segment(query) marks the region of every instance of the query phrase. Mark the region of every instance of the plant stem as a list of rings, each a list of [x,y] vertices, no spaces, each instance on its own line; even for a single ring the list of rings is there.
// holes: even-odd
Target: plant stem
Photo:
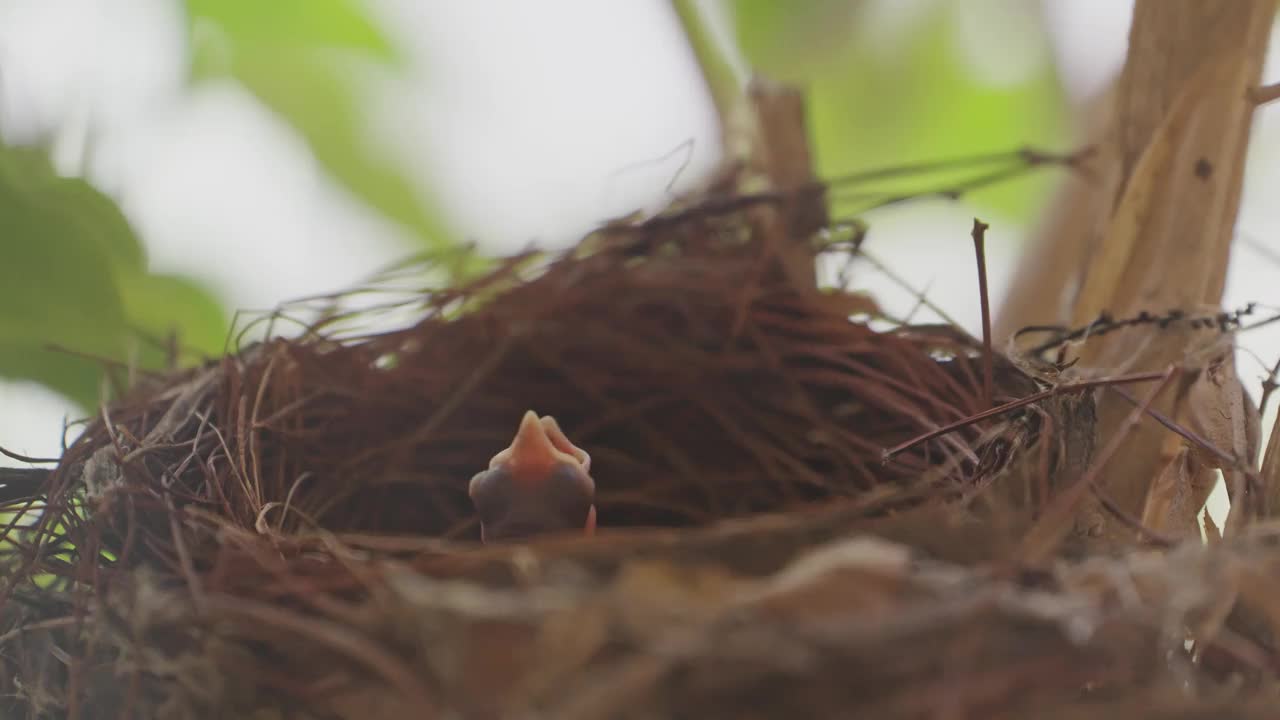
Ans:
[[[717,112],[725,163],[746,161],[752,145],[752,118],[744,89],[743,79],[731,60],[727,51],[714,35],[698,0],[671,0],[673,9],[684,31],[685,36],[694,55]]]

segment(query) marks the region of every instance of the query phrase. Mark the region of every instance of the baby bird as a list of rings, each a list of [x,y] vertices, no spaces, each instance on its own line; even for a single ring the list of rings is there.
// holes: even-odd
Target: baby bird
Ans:
[[[469,483],[469,495],[480,517],[483,542],[520,540],[541,533],[576,530],[592,536],[596,523],[596,510],[594,504],[595,484],[590,475],[590,455],[570,442],[551,416],[539,417],[531,410],[525,413],[512,444],[491,458],[488,469],[475,475]]]

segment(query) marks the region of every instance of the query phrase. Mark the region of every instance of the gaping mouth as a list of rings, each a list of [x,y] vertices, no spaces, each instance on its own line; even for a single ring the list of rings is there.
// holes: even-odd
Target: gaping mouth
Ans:
[[[571,443],[559,427],[553,417],[547,416],[540,419],[534,411],[528,410],[523,417],[515,438],[510,446],[494,456],[489,463],[490,468],[507,465],[518,471],[525,470],[531,471],[548,470],[559,462],[566,462],[579,466],[588,473],[590,468],[590,456],[584,451]]]

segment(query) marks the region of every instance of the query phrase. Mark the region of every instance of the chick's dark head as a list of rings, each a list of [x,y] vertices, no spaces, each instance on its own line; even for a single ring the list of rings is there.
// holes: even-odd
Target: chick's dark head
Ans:
[[[586,452],[572,444],[550,416],[540,418],[531,410],[524,415],[512,444],[492,458],[488,469],[477,474],[470,480],[469,493],[480,518],[484,542],[522,539],[536,534],[574,530],[590,535],[595,529],[594,482],[589,474],[591,458]]]

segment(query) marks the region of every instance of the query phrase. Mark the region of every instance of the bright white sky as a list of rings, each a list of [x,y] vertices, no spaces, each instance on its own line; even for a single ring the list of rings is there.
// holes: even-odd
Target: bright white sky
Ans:
[[[147,243],[154,269],[204,278],[234,308],[266,309],[284,300],[345,287],[407,251],[396,231],[356,205],[322,175],[293,132],[229,83],[192,92],[182,89],[183,30],[176,0],[0,0],[0,124],[13,139],[54,123],[67,126],[59,157],[70,170],[80,166],[85,127],[94,127],[96,152],[87,173],[120,201]],[[651,163],[693,137],[694,162],[680,175],[685,188],[713,163],[713,117],[665,1],[544,0],[536,5],[508,0],[377,0],[373,5],[411,57],[410,75],[371,97],[383,136],[425,170],[469,236],[492,247],[567,244],[602,219],[662,203],[664,188],[681,162]],[[972,212],[961,204],[899,210],[876,220],[884,260],[922,275],[910,278],[970,328],[977,325],[976,280],[946,268],[972,266],[969,244],[938,242],[968,227]],[[1118,0],[1042,0],[1055,33],[1055,52],[1071,93],[1086,94],[1104,84],[1122,59],[1131,3]],[[57,454],[61,420],[69,408],[60,398],[27,383],[0,383],[0,445],[34,455]],[[1277,112],[1262,111],[1239,232],[1273,248],[1280,206],[1259,200],[1262,188],[1277,186]],[[1014,33],[991,39],[968,27],[968,61],[996,81],[1039,57],[1044,49],[1020,46]],[[1269,298],[1276,266],[1242,245],[1228,294],[1228,305]],[[992,292],[1001,293],[1024,229],[993,218]],[[972,9],[1015,18],[1035,0],[964,0]],[[936,0],[877,0],[885,14],[913,12]],[[1247,341],[1266,359],[1280,354],[1280,338],[1273,335]],[[869,287],[891,305],[911,300],[875,279]],[[1258,375],[1258,365],[1245,357],[1241,364],[1248,379]]]

